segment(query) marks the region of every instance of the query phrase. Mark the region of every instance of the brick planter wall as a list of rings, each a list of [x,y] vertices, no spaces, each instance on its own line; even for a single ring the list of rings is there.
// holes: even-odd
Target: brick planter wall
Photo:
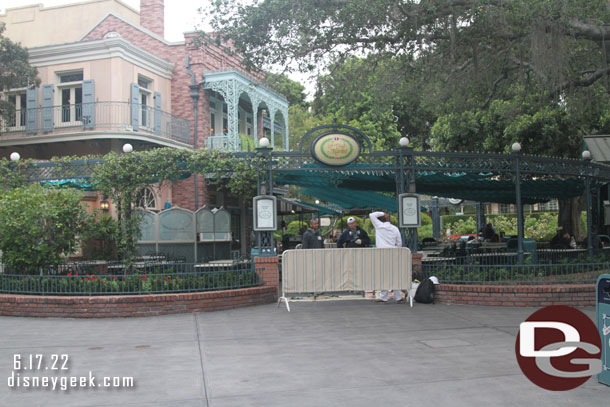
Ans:
[[[221,310],[270,303],[276,300],[277,287],[272,286],[262,286],[249,288],[221,291],[190,293],[138,295],[108,296],[43,296],[0,294],[0,315],[7,316],[34,317],[98,318],[117,317],[134,317]]]
[[[437,287],[436,296],[436,303],[481,305],[498,306],[521,306],[542,307],[550,305],[589,306],[594,306],[596,301],[594,284],[537,285],[533,286],[523,286],[513,285],[509,286],[463,285],[442,284]]]

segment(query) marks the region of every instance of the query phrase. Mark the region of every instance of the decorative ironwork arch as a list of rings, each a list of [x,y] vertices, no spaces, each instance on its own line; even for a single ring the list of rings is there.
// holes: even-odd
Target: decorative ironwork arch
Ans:
[[[312,141],[317,138],[316,133],[325,130],[330,130],[326,133],[344,131],[355,136],[355,138],[363,147],[363,143],[366,143],[366,148],[367,146],[369,152],[372,152],[372,144],[369,137],[364,133],[360,130],[354,127],[348,125],[338,124],[335,119],[332,125],[321,125],[307,131],[300,140],[298,146],[298,152],[303,154],[303,149],[304,143],[308,140]]]

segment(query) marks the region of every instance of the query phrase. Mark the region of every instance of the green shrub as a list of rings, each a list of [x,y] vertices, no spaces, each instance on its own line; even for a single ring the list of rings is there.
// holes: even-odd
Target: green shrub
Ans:
[[[2,252],[2,262],[16,272],[25,273],[37,273],[40,268],[55,265],[62,263],[64,255],[72,253],[76,250],[77,236],[84,230],[84,226],[88,217],[83,205],[81,192],[70,189],[43,188],[37,184],[4,191],[0,197],[0,248]]]
[[[286,228],[286,234],[296,236],[301,234],[301,231],[304,227],[305,229],[309,227],[308,222],[295,220],[289,223]]]

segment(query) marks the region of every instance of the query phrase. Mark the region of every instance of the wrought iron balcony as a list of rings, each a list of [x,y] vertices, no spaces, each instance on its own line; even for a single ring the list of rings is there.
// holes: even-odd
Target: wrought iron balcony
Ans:
[[[95,102],[87,104],[74,104],[59,106],[32,108],[24,110],[18,110],[1,123],[0,130],[0,138],[6,140],[20,137],[24,134],[28,136],[85,132],[91,130],[98,131],[119,131],[148,134],[186,144],[192,144],[190,134],[190,124],[187,119],[144,105],[121,102]]]
[[[241,140],[238,138],[234,138],[230,136],[226,135],[220,136],[210,136],[205,139],[205,145],[207,149],[212,150],[237,151],[241,151]]]

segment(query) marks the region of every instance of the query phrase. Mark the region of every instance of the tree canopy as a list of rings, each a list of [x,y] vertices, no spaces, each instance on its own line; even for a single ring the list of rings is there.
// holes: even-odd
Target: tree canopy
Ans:
[[[282,66],[308,70],[327,68],[327,75],[320,80],[317,108],[323,111],[344,109],[347,119],[360,113],[379,114],[378,123],[396,122],[395,130],[408,134],[424,148],[501,151],[514,141],[521,141],[525,152],[569,156],[575,154],[583,134],[608,131],[608,94],[610,15],[610,6],[603,0],[418,0],[264,0],[246,4],[230,0],[214,0],[209,16],[213,27],[232,42],[250,67]]]

